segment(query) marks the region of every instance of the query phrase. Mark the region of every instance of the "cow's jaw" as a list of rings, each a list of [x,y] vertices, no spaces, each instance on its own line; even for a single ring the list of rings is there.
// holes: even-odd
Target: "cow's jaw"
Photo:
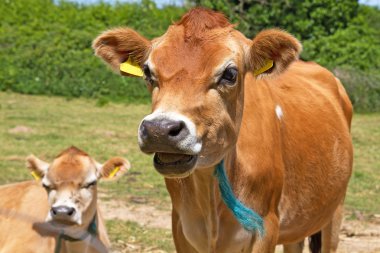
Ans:
[[[179,178],[186,177],[192,173],[194,169],[198,159],[198,155],[176,154],[168,153],[156,152],[153,160],[154,166],[158,172],[168,178]]]

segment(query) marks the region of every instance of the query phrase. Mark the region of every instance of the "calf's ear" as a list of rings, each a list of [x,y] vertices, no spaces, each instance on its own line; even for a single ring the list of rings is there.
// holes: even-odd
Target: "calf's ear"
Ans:
[[[261,32],[253,39],[248,56],[248,68],[253,72],[256,77],[261,77],[267,75],[275,75],[283,72],[293,61],[298,60],[300,54],[302,50],[302,45],[297,39],[290,34],[279,29],[269,29]]]
[[[98,167],[98,178],[109,179],[116,179],[120,177],[129,170],[130,166],[130,164],[128,160],[120,157],[115,157],[110,159],[103,164],[100,164],[96,167]]]
[[[114,71],[123,75],[141,77],[143,74],[141,68],[147,58],[148,53],[151,47],[151,42],[147,39],[132,29],[128,28],[115,28],[104,32],[97,37],[93,42],[92,47],[94,50],[96,55],[111,67]]]
[[[31,175],[35,178],[34,179],[38,181],[39,180],[47,174],[50,165],[46,162],[41,160],[33,155],[31,155],[27,157],[26,162],[27,167],[30,171]]]

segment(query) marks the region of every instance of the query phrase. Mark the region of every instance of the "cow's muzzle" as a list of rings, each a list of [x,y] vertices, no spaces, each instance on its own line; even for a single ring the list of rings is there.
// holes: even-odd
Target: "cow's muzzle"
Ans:
[[[173,113],[164,113],[156,114],[152,114],[147,116],[141,123],[139,129],[139,144],[142,151],[149,154],[155,153],[153,162],[157,171],[166,177],[183,177],[189,175],[195,167],[198,158],[198,154],[201,149],[201,145],[197,138],[194,124],[188,119],[182,115],[174,117]]]
[[[75,208],[67,206],[57,206],[51,208],[50,212],[52,219],[53,220],[59,222],[66,223],[70,223],[74,222],[73,220],[76,213],[76,212]]]

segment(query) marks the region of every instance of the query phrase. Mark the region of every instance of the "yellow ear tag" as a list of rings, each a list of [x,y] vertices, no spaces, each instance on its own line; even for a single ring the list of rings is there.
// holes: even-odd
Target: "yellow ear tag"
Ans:
[[[36,181],[38,181],[42,178],[34,171],[32,171],[31,174]]]
[[[141,68],[137,63],[133,61],[131,57],[129,57],[127,61],[123,63],[120,64],[120,71],[134,76],[141,77],[143,76],[143,72]]]
[[[120,169],[120,167],[115,167],[109,175],[108,178],[113,178]]]
[[[266,61],[263,67],[255,71],[254,70],[254,75],[257,76],[260,74],[261,74],[270,69],[273,67],[273,60],[266,60]]]

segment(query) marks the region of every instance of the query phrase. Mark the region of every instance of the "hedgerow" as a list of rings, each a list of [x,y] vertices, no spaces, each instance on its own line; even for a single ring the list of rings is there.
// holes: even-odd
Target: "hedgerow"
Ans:
[[[137,30],[149,39],[159,36],[191,6],[183,7],[167,6],[159,9],[151,0],[144,0],[140,3],[117,3],[112,5],[101,2],[93,5],[81,5],[66,1],[38,0],[0,0],[0,90],[7,90],[29,94],[41,94],[71,97],[88,97],[99,98],[102,104],[110,99],[137,103],[149,101],[149,96],[141,79],[124,78],[106,70],[103,63],[92,54],[91,42],[101,31],[117,26],[128,26]],[[337,73],[345,85],[357,111],[380,111],[380,84],[379,80],[380,60],[380,9],[359,5],[356,0],[343,1],[323,0],[310,0],[306,1],[288,0],[247,1],[244,5],[239,5],[237,0],[188,0],[189,3],[205,5],[215,9],[224,11],[231,20],[239,24],[238,28],[250,37],[262,29],[275,26],[285,29],[294,34],[301,40],[304,46],[303,59],[315,61]]]

